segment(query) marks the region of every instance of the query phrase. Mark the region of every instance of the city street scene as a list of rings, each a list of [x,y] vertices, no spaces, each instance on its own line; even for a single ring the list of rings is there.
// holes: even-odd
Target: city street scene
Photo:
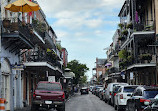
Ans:
[[[0,111],[158,111],[158,0],[0,0]]]

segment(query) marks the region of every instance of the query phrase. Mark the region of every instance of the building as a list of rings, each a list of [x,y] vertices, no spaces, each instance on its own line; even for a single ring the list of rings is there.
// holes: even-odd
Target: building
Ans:
[[[3,24],[2,29],[2,37],[1,64],[2,64],[1,68],[2,76],[0,97],[5,98],[7,102],[5,105],[6,110],[12,111],[15,109],[19,109],[26,106],[30,105],[33,97],[33,92],[35,88],[38,81],[60,81],[60,77],[63,77],[63,63],[61,45],[57,43],[57,37],[54,31],[51,26],[47,23],[46,17],[42,10],[42,9],[38,11],[27,14],[16,13],[5,10],[4,7],[8,4],[13,2],[16,0],[5,1],[7,0],[2,0],[1,11],[2,12],[1,17],[3,18],[2,23]]]
[[[14,109],[21,108],[23,105],[23,98],[22,100],[23,95],[22,90],[23,92],[23,88],[22,84],[23,82],[22,75],[22,71],[20,70],[24,70],[24,65],[21,63],[20,58],[20,53],[22,49],[24,49],[28,50],[33,48],[34,46],[34,44],[32,40],[32,35],[28,26],[23,26],[21,21],[18,17],[18,13],[10,12],[4,9],[5,6],[10,3],[16,0],[4,1],[6,0],[1,0],[2,6],[1,4],[1,9],[2,15],[1,13],[2,23],[2,33],[1,59],[1,65],[2,63],[1,70],[2,77],[1,86],[1,97],[6,99],[7,103],[5,105],[6,110],[10,110],[13,111]]]
[[[108,76],[108,81],[106,82],[123,82],[121,74],[119,70],[119,60],[118,53],[120,50],[120,44],[118,40],[119,36],[119,30],[118,28],[114,34],[113,38],[113,42],[108,49],[106,53],[107,53],[107,59],[108,63],[106,64],[108,71],[107,70]]]
[[[119,41],[121,44],[120,48],[119,65],[122,74],[126,76],[126,79],[129,84],[133,84],[152,85],[156,85],[157,83],[158,76],[157,75],[157,69],[156,65],[157,61],[157,50],[155,46],[156,40],[157,40],[157,36],[158,30],[157,32],[158,24],[158,20],[157,22],[158,16],[158,1],[156,0],[145,0],[147,1],[141,0],[126,0],[123,5],[118,16],[120,17],[120,22],[119,26],[120,28]]]
[[[107,63],[107,60],[105,59],[96,58],[96,62],[94,63],[96,63],[96,67],[92,69],[96,71],[95,76],[97,80],[96,79],[96,84],[104,84],[104,82],[106,70],[105,64]]]

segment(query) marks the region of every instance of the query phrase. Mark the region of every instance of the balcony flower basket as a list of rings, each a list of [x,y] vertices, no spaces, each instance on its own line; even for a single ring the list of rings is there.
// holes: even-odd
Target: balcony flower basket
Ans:
[[[121,36],[117,39],[120,40],[121,40],[121,41],[125,39],[125,38]]]
[[[122,36],[123,35],[127,36],[128,35],[128,31],[127,30],[123,30],[122,32]]]
[[[152,59],[152,55],[150,54],[141,54],[140,57],[141,60],[146,60],[151,61]]]
[[[153,26],[145,26],[145,31],[149,31],[153,30]]]
[[[133,29],[131,28],[133,28],[133,24],[131,23],[130,22],[127,26],[127,28]]]
[[[117,25],[122,29],[124,26],[121,22],[120,24]]]
[[[11,24],[11,31],[18,31],[19,30],[19,26],[18,22],[14,22],[12,23]]]
[[[3,27],[5,28],[9,28],[10,26],[11,21],[8,19],[4,19],[3,22]]]

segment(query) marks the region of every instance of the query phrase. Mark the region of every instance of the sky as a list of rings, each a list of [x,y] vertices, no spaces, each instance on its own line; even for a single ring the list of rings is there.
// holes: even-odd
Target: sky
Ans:
[[[90,80],[91,76],[92,78],[92,70],[95,66],[96,57],[101,58],[107,58],[105,49],[104,51],[103,49],[109,46],[112,42],[112,38],[118,26],[119,21],[118,14],[125,0],[37,0],[45,14],[47,18],[48,23],[51,25],[55,32],[58,38],[58,40],[61,40],[61,45],[67,49],[68,53],[68,59],[69,63],[70,61],[75,59],[79,61],[81,63],[86,64],[89,69],[90,69],[86,74]]]

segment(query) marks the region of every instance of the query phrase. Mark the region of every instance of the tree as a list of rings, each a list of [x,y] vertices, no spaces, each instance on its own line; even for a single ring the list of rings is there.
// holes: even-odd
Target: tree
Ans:
[[[70,68],[73,73],[75,73],[75,82],[73,83],[77,84],[81,82],[83,83],[87,81],[87,77],[85,77],[86,75],[85,74],[89,69],[86,65],[86,64],[79,63],[79,61],[77,60],[73,60],[69,62],[67,67]]]

